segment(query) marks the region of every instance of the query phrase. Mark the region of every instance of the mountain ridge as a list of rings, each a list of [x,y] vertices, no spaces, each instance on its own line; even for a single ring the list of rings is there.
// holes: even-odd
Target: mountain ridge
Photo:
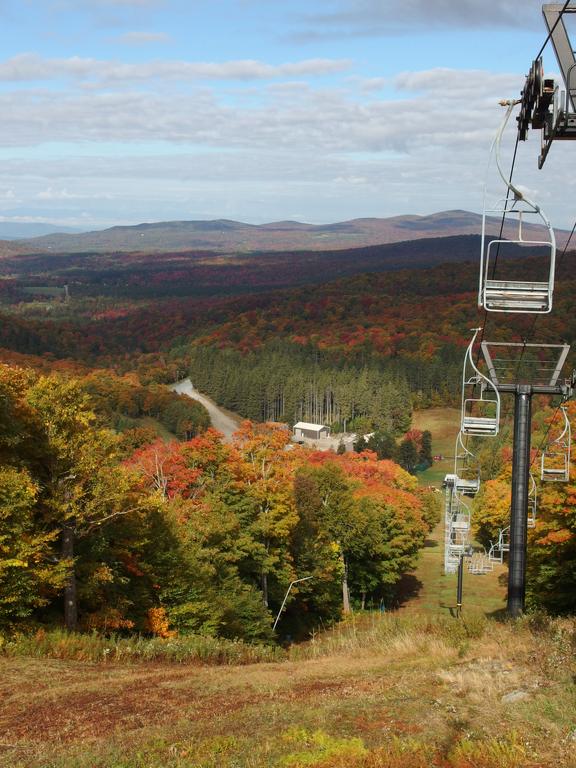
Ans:
[[[147,222],[126,226],[120,225],[106,229],[78,234],[52,234],[9,242],[21,253],[36,253],[50,251],[65,253],[90,252],[169,252],[198,249],[220,252],[248,253],[256,251],[327,250],[383,245],[419,239],[476,234],[480,234],[482,218],[480,214],[459,210],[451,210],[423,216],[410,214],[385,218],[359,218],[328,224],[311,224],[295,221],[280,221],[256,225],[225,219],[190,221]],[[489,219],[489,233],[494,236],[500,232],[500,218]],[[560,246],[568,240],[568,231],[557,230],[557,238]],[[514,226],[508,223],[504,226],[503,235],[506,239],[514,235]],[[528,224],[523,227],[527,233],[541,232],[542,228]]]

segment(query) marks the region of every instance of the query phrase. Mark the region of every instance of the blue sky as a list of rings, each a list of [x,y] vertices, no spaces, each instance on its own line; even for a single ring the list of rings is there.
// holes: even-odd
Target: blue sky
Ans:
[[[0,221],[44,221],[87,229],[125,223],[178,219],[230,218],[256,223],[285,219],[328,222],[358,217],[432,212],[453,208],[481,211],[483,175],[491,139],[501,117],[498,99],[518,96],[526,72],[545,37],[539,2],[502,0],[292,0],[187,0],[0,0],[0,21],[3,30],[0,66]],[[538,136],[521,147],[515,179],[533,193],[557,226],[570,226],[574,218],[572,168],[576,144],[555,144],[544,170],[537,172]],[[557,70],[552,50],[545,50],[546,72]]]

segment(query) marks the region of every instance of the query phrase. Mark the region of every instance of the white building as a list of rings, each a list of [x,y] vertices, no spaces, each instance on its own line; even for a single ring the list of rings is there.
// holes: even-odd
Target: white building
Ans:
[[[293,437],[297,440],[318,440],[324,438],[328,438],[330,434],[330,428],[324,425],[315,424],[303,422],[298,422],[293,427]]]

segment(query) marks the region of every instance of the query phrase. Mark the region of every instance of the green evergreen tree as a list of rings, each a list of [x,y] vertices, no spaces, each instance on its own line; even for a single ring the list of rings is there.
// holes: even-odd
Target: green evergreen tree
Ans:
[[[398,451],[398,462],[403,469],[413,474],[418,462],[418,451],[414,442],[406,437],[400,444]]]
[[[398,449],[394,436],[388,432],[384,431],[375,431],[366,442],[366,447],[376,453],[379,459],[389,459],[393,460],[397,457]]]
[[[424,469],[431,467],[433,462],[432,451],[432,436],[430,430],[425,430],[422,434],[421,444],[418,456],[418,465]]]

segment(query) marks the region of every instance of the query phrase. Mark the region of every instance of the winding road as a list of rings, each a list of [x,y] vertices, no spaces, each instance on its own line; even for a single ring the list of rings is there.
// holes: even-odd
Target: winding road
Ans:
[[[230,442],[233,434],[237,429],[241,422],[241,418],[230,412],[223,409],[218,406],[209,398],[196,390],[189,377],[170,386],[169,388],[176,393],[186,395],[200,402],[207,410],[209,414],[212,426],[223,434],[225,442]]]

